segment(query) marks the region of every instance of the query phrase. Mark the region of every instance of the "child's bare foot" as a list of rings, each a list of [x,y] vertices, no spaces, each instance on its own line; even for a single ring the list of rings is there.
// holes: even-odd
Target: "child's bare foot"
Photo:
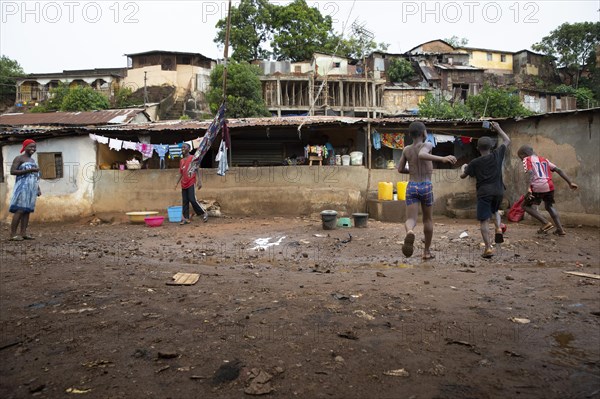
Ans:
[[[424,260],[428,260],[435,259],[435,255],[433,254],[429,251],[424,251],[422,258]]]
[[[414,249],[414,245],[415,235],[413,231],[409,231],[406,236],[403,243],[402,250],[403,254],[407,257],[411,257],[413,253]]]

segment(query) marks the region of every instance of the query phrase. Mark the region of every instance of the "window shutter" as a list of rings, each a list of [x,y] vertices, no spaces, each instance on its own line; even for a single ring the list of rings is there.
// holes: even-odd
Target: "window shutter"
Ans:
[[[38,162],[40,169],[41,174],[41,178],[46,179],[53,179],[57,178],[56,172],[55,157],[55,153],[38,153]]]

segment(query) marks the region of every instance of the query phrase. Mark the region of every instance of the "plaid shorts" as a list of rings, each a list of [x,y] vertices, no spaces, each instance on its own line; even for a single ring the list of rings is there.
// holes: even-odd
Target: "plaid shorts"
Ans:
[[[417,202],[423,204],[428,207],[432,206],[434,201],[433,192],[433,187],[432,182],[426,181],[424,182],[408,182],[406,190],[406,205],[410,205]]]

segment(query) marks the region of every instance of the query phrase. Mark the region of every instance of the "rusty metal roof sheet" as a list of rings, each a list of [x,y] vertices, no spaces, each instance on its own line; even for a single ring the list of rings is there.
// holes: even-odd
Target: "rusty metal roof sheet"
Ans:
[[[368,120],[363,118],[332,116],[294,116],[290,117],[275,117],[253,118],[227,119],[229,128],[255,127],[270,127],[310,125],[341,124],[352,124]],[[212,120],[200,121],[189,121],[173,120],[171,121],[164,121],[134,124],[123,126],[100,126],[91,128],[91,130],[119,130],[123,131],[142,130],[146,130],[150,132],[156,131],[199,130],[206,130],[209,126]]]
[[[128,123],[140,113],[145,113],[143,109],[139,108],[131,108],[129,109],[118,109],[94,111],[82,112],[63,112],[41,113],[16,113],[0,115],[0,126],[46,126],[57,125],[82,126],[93,125],[124,124]],[[148,114],[146,117],[149,120]]]

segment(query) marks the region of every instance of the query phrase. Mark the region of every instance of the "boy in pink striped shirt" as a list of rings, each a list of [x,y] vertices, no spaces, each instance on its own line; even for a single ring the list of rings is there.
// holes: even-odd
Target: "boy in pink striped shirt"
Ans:
[[[537,233],[546,233],[556,227],[554,234],[561,236],[567,235],[561,225],[558,213],[553,206],[554,202],[554,185],[552,179],[552,172],[555,172],[565,180],[571,189],[576,190],[579,186],[572,182],[570,178],[560,169],[550,161],[542,157],[535,154],[531,146],[527,145],[522,145],[518,151],[518,155],[523,161],[525,172],[528,176],[529,185],[528,192],[525,196],[524,207],[525,211],[543,224]],[[543,200],[545,208],[550,215],[554,223],[550,222],[542,216],[535,205],[540,205]]]

